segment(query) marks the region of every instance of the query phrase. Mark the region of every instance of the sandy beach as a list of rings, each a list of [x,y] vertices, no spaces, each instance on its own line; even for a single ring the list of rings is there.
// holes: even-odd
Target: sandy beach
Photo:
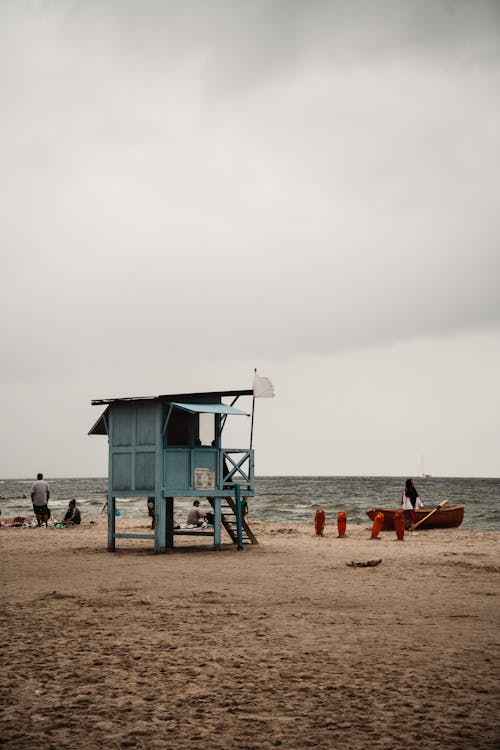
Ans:
[[[338,540],[336,525],[327,525],[324,537],[315,537],[313,524],[251,524],[260,542],[239,552],[229,542],[220,553],[212,550],[207,540],[176,539],[176,551],[156,556],[147,541],[119,540],[117,553],[107,553],[105,520],[72,529],[1,528],[2,562],[2,604],[0,744],[8,750],[57,750],[61,748],[215,749],[320,748],[498,748],[498,652],[500,531],[431,530],[397,543],[394,533],[384,532],[378,541],[369,540],[369,526],[348,526],[348,537]],[[145,532],[147,521],[124,521],[130,530]],[[346,563],[382,559],[376,567],[351,567]]]

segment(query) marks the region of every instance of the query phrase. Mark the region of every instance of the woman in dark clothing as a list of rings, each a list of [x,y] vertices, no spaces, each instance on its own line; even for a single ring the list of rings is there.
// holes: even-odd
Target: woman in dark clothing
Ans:
[[[147,504],[149,518],[150,516],[152,520],[151,523],[151,530],[155,530],[155,496],[148,496],[147,499]]]
[[[407,479],[402,494],[402,503],[406,522],[405,526],[413,532],[415,521],[415,510],[424,506],[411,479]]]

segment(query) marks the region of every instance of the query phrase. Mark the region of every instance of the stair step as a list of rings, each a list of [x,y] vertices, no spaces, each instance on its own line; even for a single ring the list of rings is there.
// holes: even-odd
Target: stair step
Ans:
[[[238,543],[236,507],[235,499],[227,497],[224,502],[224,504],[221,503],[221,521],[224,528],[234,543]],[[247,525],[246,521],[243,520],[242,534],[241,539],[242,544],[246,545],[251,544],[257,544],[257,540]],[[209,500],[210,504],[215,509],[215,499]]]

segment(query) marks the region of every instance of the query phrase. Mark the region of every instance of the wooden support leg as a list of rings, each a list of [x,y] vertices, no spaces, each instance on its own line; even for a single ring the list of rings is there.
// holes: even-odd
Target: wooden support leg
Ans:
[[[214,550],[221,550],[222,547],[221,542],[221,497],[215,497],[214,500]]]
[[[115,537],[115,526],[116,522],[115,509],[116,508],[115,501],[115,497],[108,493],[107,517],[108,521],[108,546],[107,548],[109,552],[114,552],[116,548]]]
[[[173,549],[174,545],[174,497],[165,497],[166,511],[166,522],[165,545],[166,549]]]
[[[155,498],[155,514],[156,518],[155,527],[155,552],[161,552],[165,550],[166,546],[166,503],[165,498],[161,496]]]
[[[242,518],[241,497],[241,490],[239,484],[235,484],[235,489],[236,511],[237,535],[237,550],[243,550]]]

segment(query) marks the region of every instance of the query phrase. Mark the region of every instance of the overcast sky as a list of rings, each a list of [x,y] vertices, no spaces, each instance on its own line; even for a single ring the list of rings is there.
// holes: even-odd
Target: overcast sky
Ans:
[[[257,401],[254,444],[257,474],[419,475],[423,455],[426,472],[439,476],[499,476],[500,350],[500,5],[497,1],[345,0],[4,0],[0,5],[0,180],[1,316],[0,477],[106,476],[107,440],[86,434],[100,412],[90,399],[250,387],[254,366],[276,384],[276,399]],[[248,445],[249,421],[243,417],[228,435],[234,448]]]

